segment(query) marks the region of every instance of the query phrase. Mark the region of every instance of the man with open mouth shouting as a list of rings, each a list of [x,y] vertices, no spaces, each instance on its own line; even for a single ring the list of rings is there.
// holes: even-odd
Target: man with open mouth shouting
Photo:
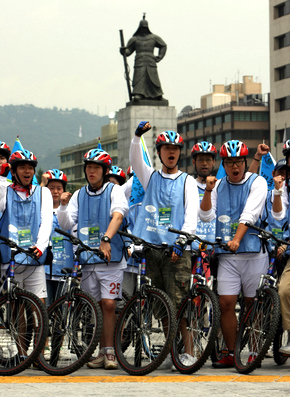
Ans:
[[[178,170],[178,164],[182,148],[184,144],[182,137],[174,131],[165,131],[158,135],[155,144],[158,155],[163,166],[158,172],[146,164],[143,159],[141,142],[140,138],[142,134],[151,129],[149,122],[143,120],[136,130],[130,149],[130,158],[132,166],[145,191],[143,201],[132,233],[141,237],[151,243],[160,244],[164,242],[173,247],[171,258],[152,251],[147,258],[147,274],[152,280],[152,285],[163,290],[168,294],[177,309],[187,293],[191,270],[191,258],[190,247],[185,244],[186,240],[181,236],[168,232],[168,228],[171,227],[191,233],[195,233],[197,224],[197,216],[199,205],[197,185],[193,177]],[[185,351],[185,359],[195,362],[190,351]],[[171,363],[168,357],[163,368]]]
[[[204,221],[210,221],[216,218],[216,236],[222,237],[223,241],[227,242],[228,246],[232,253],[217,249],[216,251],[219,255],[219,264],[217,278],[221,312],[221,325],[224,337],[229,353],[220,361],[213,363],[213,368],[228,368],[234,366],[233,355],[235,338],[237,327],[237,321],[235,313],[235,306],[242,286],[246,305],[250,302],[254,296],[259,283],[260,275],[268,270],[268,252],[264,251],[259,239],[256,235],[251,235],[245,223],[249,222],[259,226],[261,215],[263,211],[267,194],[267,183],[264,178],[253,173],[246,172],[247,165],[246,158],[249,152],[247,147],[243,142],[236,140],[231,140],[222,145],[220,154],[227,176],[218,181],[214,176],[207,176],[204,196],[200,208],[200,218]],[[255,359],[255,350],[249,358],[250,362]]]

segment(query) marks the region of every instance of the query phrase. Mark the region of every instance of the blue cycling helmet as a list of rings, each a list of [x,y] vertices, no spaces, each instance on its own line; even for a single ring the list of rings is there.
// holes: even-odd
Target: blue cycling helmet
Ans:
[[[242,142],[238,140],[230,140],[223,144],[220,150],[220,156],[221,158],[232,157],[244,157],[248,155],[249,151],[247,146]]]
[[[184,142],[182,137],[177,133],[173,131],[169,130],[168,131],[162,132],[157,138],[155,143],[157,151],[158,150],[160,150],[161,145],[172,145],[179,146],[181,149],[184,145]]]
[[[203,142],[196,143],[192,148],[191,153],[192,157],[196,157],[195,156],[202,153],[206,154],[210,154],[215,158],[217,151],[214,145],[213,144],[206,141],[201,141]]]
[[[62,171],[58,169],[51,169],[47,171],[46,174],[49,175],[48,180],[47,186],[50,181],[60,181],[63,185],[65,187],[67,183],[67,178],[66,174]]]
[[[90,162],[96,163],[106,167],[110,169],[112,164],[112,159],[109,154],[102,149],[91,149],[85,154],[83,160],[85,163]]]
[[[108,176],[114,176],[118,181],[121,186],[125,183],[126,180],[126,176],[123,170],[117,166],[112,166],[110,171],[109,172]]]
[[[35,166],[36,168],[38,162],[36,157],[33,153],[28,150],[22,149],[24,150],[18,150],[11,154],[10,159],[9,157],[9,162],[13,168],[19,164],[19,163],[24,162],[31,163],[35,169]]]

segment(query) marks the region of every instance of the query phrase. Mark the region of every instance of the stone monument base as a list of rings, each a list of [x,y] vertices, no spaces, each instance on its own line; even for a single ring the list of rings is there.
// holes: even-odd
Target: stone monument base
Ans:
[[[153,167],[156,169],[161,169],[161,164],[155,148],[155,140],[160,133],[167,130],[177,131],[177,120],[175,107],[169,106],[144,106],[146,105],[138,106],[135,101],[134,106],[127,106],[126,108],[120,109],[117,115],[118,127],[118,166],[122,168],[125,172],[130,165],[129,152],[131,141],[134,137],[136,128],[141,121],[149,121],[152,128],[144,134],[145,140]]]
[[[156,107],[163,106],[167,106],[168,108],[169,102],[167,99],[161,98],[163,99],[157,100],[151,100],[147,99],[137,100],[135,99],[127,103],[126,102],[126,107],[133,106],[147,106],[152,107],[152,106]]]

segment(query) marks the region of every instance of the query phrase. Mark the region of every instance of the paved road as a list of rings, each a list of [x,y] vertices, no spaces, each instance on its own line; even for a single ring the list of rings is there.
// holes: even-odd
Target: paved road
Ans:
[[[249,375],[240,375],[235,369],[219,370],[213,369],[209,360],[197,373],[190,375],[182,375],[169,369],[157,370],[147,376],[141,377],[130,376],[122,370],[108,371],[101,369],[92,370],[85,366],[76,372],[66,377],[53,377],[41,371],[29,369],[16,376],[10,377],[0,377],[0,397],[9,395],[20,397],[24,396],[35,397],[60,396],[77,397],[88,396],[125,397],[139,397],[143,392],[146,397],[164,396],[168,397],[175,396],[243,396],[255,396],[264,397],[289,396],[290,390],[290,359],[284,366],[277,366],[271,358],[266,358],[263,362],[262,368],[255,371]]]

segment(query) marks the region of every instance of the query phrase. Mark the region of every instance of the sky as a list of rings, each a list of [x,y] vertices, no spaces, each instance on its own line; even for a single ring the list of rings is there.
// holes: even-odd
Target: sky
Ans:
[[[63,109],[79,108],[103,116],[125,107],[129,99],[125,80],[123,59],[119,52],[120,42],[119,30],[122,29],[126,43],[136,31],[145,11],[151,32],[161,37],[167,43],[167,53],[158,66],[158,72],[165,98],[169,100],[169,105],[176,107],[178,114],[187,104],[195,108],[200,107],[200,97],[211,92],[212,84],[230,84],[242,79],[244,75],[254,75],[254,81],[261,82],[263,93],[268,93],[270,88],[269,73],[269,5],[267,0],[147,0],[143,2],[135,0],[0,0],[0,54],[1,58],[0,89],[0,106],[30,104],[43,108],[57,107]],[[131,79],[133,77],[134,53],[128,59]]]

